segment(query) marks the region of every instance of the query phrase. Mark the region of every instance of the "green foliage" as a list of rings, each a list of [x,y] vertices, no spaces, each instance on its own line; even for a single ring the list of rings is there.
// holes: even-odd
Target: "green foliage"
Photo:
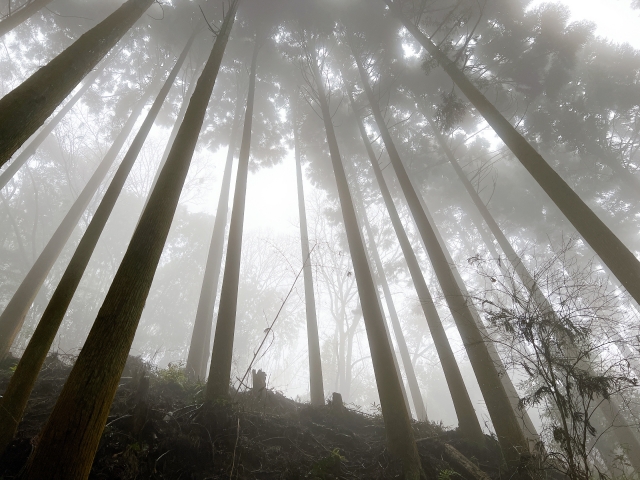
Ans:
[[[324,457],[314,464],[311,471],[312,475],[318,476],[322,478],[328,474],[334,475],[339,473],[341,464],[342,462],[347,461],[345,457],[341,456],[338,448],[335,448],[330,452],[328,456]]]
[[[185,370],[185,362],[183,361],[169,363],[167,369],[162,369],[157,372],[158,380],[162,383],[174,383],[179,385],[183,387],[187,384],[188,380]]]
[[[462,476],[455,471],[451,469],[446,469],[438,472],[438,480],[450,480],[455,477],[458,476]]]

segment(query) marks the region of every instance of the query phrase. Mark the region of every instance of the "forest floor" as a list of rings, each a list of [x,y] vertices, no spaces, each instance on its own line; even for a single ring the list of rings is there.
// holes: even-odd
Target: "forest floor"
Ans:
[[[400,479],[401,465],[387,451],[382,416],[366,414],[335,403],[320,408],[296,402],[272,391],[238,393],[231,401],[217,404],[207,410],[201,409],[204,385],[187,381],[182,369],[176,366],[161,371],[146,365],[139,358],[129,357],[92,469],[90,479],[176,479],[193,480],[216,479]],[[496,440],[487,436],[484,448],[468,443],[456,432],[428,422],[414,422],[413,426],[424,470],[429,479],[446,480],[481,480],[514,478],[513,473],[501,469],[501,453]],[[52,355],[41,373],[16,437],[0,459],[0,480],[19,478],[41,427],[51,410],[70,370],[70,361]],[[0,391],[4,391],[16,360],[8,359],[0,363]]]

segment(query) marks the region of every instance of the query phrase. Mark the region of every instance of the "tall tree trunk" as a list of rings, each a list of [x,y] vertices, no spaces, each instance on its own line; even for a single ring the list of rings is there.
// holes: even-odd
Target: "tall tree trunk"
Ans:
[[[0,316],[0,359],[6,356],[22,326],[26,316],[38,292],[45,280],[90,202],[115,161],[126,140],[133,129],[137,120],[153,90],[150,86],[135,106],[128,120],[105,156],[36,260]]]
[[[0,38],[28,19],[33,15],[49,4],[53,0],[33,0],[29,3],[28,3],[12,13],[0,22]]]
[[[348,91],[349,97],[364,144],[384,201],[405,259],[436,348],[458,419],[458,427],[465,437],[472,441],[480,444],[484,443],[484,435],[465,385],[452,349],[420,267],[413,248],[404,228],[369,140],[362,120],[356,110],[351,91]]]
[[[233,162],[243,109],[243,94],[239,91],[234,117],[233,125],[229,143],[227,156],[212,234],[205,269],[186,366],[187,374],[193,379],[198,378],[203,382],[206,377],[209,356],[214,307],[221,267],[228,213],[228,204],[231,182]]]
[[[298,92],[291,97],[291,106],[294,137],[294,146],[296,166],[297,190],[302,255],[305,293],[305,298],[307,333],[309,362],[310,396],[311,405],[324,405],[324,390],[319,338],[316,311],[314,287],[308,235],[301,162],[301,153],[298,135]]]
[[[25,148],[7,167],[0,175],[0,189],[4,188],[22,166],[32,157],[43,142],[90,87],[100,74],[101,70],[100,68],[87,76],[83,85],[79,90],[64,106],[44,127]]]
[[[179,71],[195,38],[194,32],[165,82],[113,178],[103,198],[83,236],[45,310],[42,317],[21,358],[3,396],[0,400],[0,455],[11,440],[21,418],[41,367],[54,340],[68,307],[79,284],[97,243],[133,165]]]
[[[87,32],[45,66],[39,69],[19,86],[0,99],[0,166],[4,165],[28,138],[39,128],[58,106],[76,87],[80,82],[98,63],[144,13],[155,0],[129,0],[100,23]]]
[[[453,81],[529,172],[586,241],[636,301],[640,303],[640,262],[635,256],[598,217],[544,159],[457,67],[439,48],[410,21],[403,15],[397,1],[383,0],[413,36],[438,62]]]
[[[435,234],[435,236],[444,254],[454,278],[464,298],[468,300],[467,304],[470,312],[480,333],[485,340],[486,348],[498,373],[501,382],[523,434],[527,438],[530,450],[533,451],[539,440],[537,432],[526,410],[519,406],[520,397],[508,374],[504,365],[495,347],[494,343],[486,329],[478,311],[474,304],[461,276],[448,250],[445,242],[437,228],[422,195],[417,196],[422,209]],[[414,190],[419,193],[418,188],[411,179]]]
[[[557,316],[553,307],[539,287],[537,283],[513,248],[462,169],[450,148],[432,120],[426,116],[437,140],[484,220],[497,241],[514,270],[528,291],[539,314]],[[633,443],[635,437],[626,424],[614,429],[614,433],[621,443],[626,444],[631,450],[630,457],[640,458],[640,444],[637,440]],[[600,408],[618,412],[616,416],[620,413],[615,401],[605,401]],[[529,420],[527,428],[537,437],[534,427]],[[634,467],[640,469],[640,459]],[[584,365],[585,369],[591,371],[590,366]],[[605,417],[609,414],[605,412]]]
[[[354,311],[354,317],[350,327],[347,329],[347,348],[345,362],[345,385],[344,390],[342,393],[345,401],[350,403],[351,397],[351,387],[353,375],[352,373],[353,361],[352,362],[353,354],[353,339],[357,330],[358,325],[362,317],[362,309],[359,303]]]
[[[395,146],[368,81],[366,72],[359,57],[353,52],[365,92],[398,180],[430,259],[448,305],[461,336],[480,387],[505,458],[511,465],[519,463],[522,455],[528,455],[529,446],[510,403],[509,397],[503,386],[497,368],[487,346],[492,342],[480,330],[471,309],[469,297],[464,295],[441,246],[438,240],[433,226],[428,219]]]
[[[170,154],[134,234],[86,341],[52,412],[39,436],[39,442],[28,463],[24,479],[34,480],[43,478],[73,480],[87,478],[128,355],[175,212],[198,138],[237,10],[237,2],[232,2],[223,22],[208,60],[200,77]]]
[[[161,159],[156,170],[156,173],[149,189],[149,196],[153,191],[157,183],[159,177],[166,162],[176,137],[186,113],[191,98],[197,84],[196,78],[197,70],[195,70],[192,80],[183,98],[181,108],[177,116]],[[149,200],[148,196],[144,203],[143,212]]]
[[[228,396],[230,383],[235,326],[236,320],[244,219],[251,140],[257,65],[257,59],[260,47],[260,40],[256,35],[254,43],[242,140],[239,156],[231,219],[230,223],[223,280],[218,311],[218,315],[211,358],[210,368],[205,397],[208,402],[216,398]]]
[[[315,82],[317,97],[320,106],[339,196],[342,213],[364,319],[386,432],[389,450],[402,460],[405,479],[424,478],[409,416],[402,393],[402,388],[394,365],[392,349],[387,337],[384,316],[380,306],[378,294],[368,262],[363,239],[358,226],[358,220],[352,200],[333,125],[323,79],[319,70],[315,45],[310,45],[309,63]]]
[[[391,293],[383,266],[367,214],[361,198],[356,194],[354,196],[366,234],[368,238],[371,255],[374,262],[379,284],[382,288],[386,302],[392,326],[406,375],[417,419],[421,421],[427,421],[428,419],[426,410],[413,365]]]

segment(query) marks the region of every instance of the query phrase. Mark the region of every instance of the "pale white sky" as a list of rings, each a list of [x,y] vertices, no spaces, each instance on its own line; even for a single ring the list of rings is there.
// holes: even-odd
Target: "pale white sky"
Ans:
[[[568,6],[572,13],[571,21],[586,20],[593,21],[597,26],[596,34],[619,43],[628,42],[636,48],[640,48],[640,10],[634,10],[630,9],[631,0],[563,0],[559,2]],[[531,8],[541,4],[550,2],[543,0],[534,0],[531,4]]]
[[[273,230],[278,233],[296,234],[298,218],[295,178],[295,164],[290,155],[283,163],[271,169],[265,169],[250,176],[247,193],[247,201],[245,217],[245,228],[249,230]],[[561,0],[572,12],[572,20],[590,20],[597,24],[596,34],[618,42],[628,42],[636,48],[640,48],[640,10],[632,10],[630,6],[631,0]],[[533,0],[531,8],[544,2],[540,0]],[[310,193],[311,185],[305,184],[306,193]]]

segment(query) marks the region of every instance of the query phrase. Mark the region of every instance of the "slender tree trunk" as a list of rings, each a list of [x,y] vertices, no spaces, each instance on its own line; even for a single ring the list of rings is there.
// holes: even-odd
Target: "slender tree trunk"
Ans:
[[[228,213],[228,204],[234,155],[239,131],[243,107],[243,95],[239,91],[234,117],[220,194],[210,244],[192,335],[186,366],[187,374],[193,379],[197,378],[204,382],[206,377],[209,355],[214,308],[221,267]]]
[[[191,161],[236,13],[237,2],[232,2],[223,22],[208,60],[200,77],[170,154],[122,261],[83,348],[60,395],[52,413],[40,434],[38,444],[28,463],[24,478],[28,480],[51,479],[79,480],[87,478],[137,327],[171,224]]]
[[[301,152],[299,143],[297,110],[298,96],[297,92],[291,98],[292,119],[294,135],[294,144],[296,167],[297,187],[298,207],[299,213],[302,259],[304,263],[303,271],[304,277],[306,315],[309,364],[310,392],[310,400],[312,405],[324,405],[324,391],[319,338],[316,311],[314,287],[308,235],[301,162]]]
[[[315,45],[311,45],[309,57],[311,72],[315,80],[317,96],[320,105],[338,191],[345,228],[363,314],[386,431],[389,450],[401,459],[406,480],[424,478],[408,412],[403,397],[401,383],[394,366],[392,349],[387,338],[384,315],[380,307],[378,294],[368,262],[363,239],[358,226],[358,222],[337,142],[323,80],[318,67]]]
[[[53,0],[34,0],[20,8],[12,13],[7,17],[0,21],[0,38],[28,19],[33,15],[49,4]]]
[[[38,325],[23,354],[0,402],[0,455],[12,439],[23,413],[39,372],[45,360],[69,305],[78,286],[101,234],[104,228],[133,165],[179,71],[195,38],[194,32],[165,82],[113,178],[102,200],[69,263]]]
[[[449,160],[475,205],[497,241],[514,270],[530,294],[539,314],[557,316],[553,307],[539,287],[537,283],[511,245],[457,161],[453,153],[431,119],[427,117],[439,144]],[[640,443],[636,440],[630,444],[629,439],[636,439],[631,431],[622,432],[629,429],[628,425],[623,425],[613,430],[621,443],[625,443],[633,452],[630,457],[640,457]],[[606,401],[600,408],[614,410],[619,413],[618,407],[614,404],[607,406],[610,402]],[[530,421],[526,424],[527,429],[537,437],[534,427]],[[591,371],[590,366],[584,365],[585,369]],[[604,412],[605,418],[608,412]],[[640,460],[638,464],[640,469]]]
[[[351,325],[348,329],[347,348],[345,366],[345,388],[343,394],[344,400],[349,403],[351,399],[351,388],[353,375],[352,371],[353,363],[352,359],[353,357],[353,339],[357,329],[357,327],[362,317],[362,309],[358,301],[358,304],[354,313],[354,318]]]
[[[129,118],[102,161],[99,165],[38,257],[0,316],[0,359],[6,356],[22,326],[26,316],[38,292],[74,230],[87,207],[115,161],[126,140],[131,132],[153,89],[149,88],[135,106]]]
[[[189,105],[190,99],[196,87],[197,83],[196,79],[197,71],[196,70],[188,89],[184,95],[180,111],[177,116],[163,154],[157,168],[156,173],[150,187],[149,192],[153,192],[157,183],[159,177],[166,162],[172,147]],[[143,212],[149,200],[149,197],[147,197],[143,208]]]
[[[503,386],[496,366],[488,348],[491,339],[482,334],[471,310],[470,299],[464,295],[441,246],[438,240],[432,224],[428,221],[427,217],[395,146],[367,79],[367,75],[360,59],[353,51],[365,92],[395,172],[417,227],[428,253],[435,272],[450,310],[461,336],[480,387],[505,458],[510,465],[518,464],[522,455],[528,454],[529,446],[510,403],[509,397]]]
[[[533,451],[539,439],[537,432],[526,410],[519,407],[520,398],[515,387],[512,382],[489,334],[486,329],[478,311],[475,306],[458,270],[452,258],[442,237],[439,232],[422,196],[420,194],[418,198],[422,209],[435,234],[437,240],[444,254],[454,278],[463,296],[467,301],[468,308],[475,322],[476,327],[485,340],[486,348],[497,372],[517,420],[523,435],[527,438],[530,450]],[[419,190],[412,181],[413,189],[418,193]]]
[[[236,318],[240,270],[245,203],[250,152],[257,65],[257,59],[260,47],[259,40],[256,35],[252,58],[249,85],[242,140],[239,156],[237,174],[229,232],[226,259],[215,333],[208,381],[206,391],[206,400],[210,402],[216,398],[227,397],[229,392]]]
[[[382,288],[387,305],[392,326],[406,375],[417,419],[421,421],[427,421],[428,419],[426,410],[413,365],[391,293],[384,270],[379,253],[367,214],[361,198],[357,195],[353,195],[356,200],[364,228],[369,241],[369,246],[372,258],[374,262],[377,273],[378,281]]]
[[[387,341],[390,347],[394,366],[396,373],[400,386],[406,410],[410,418],[412,417],[410,404],[400,367],[397,356],[395,350],[393,346],[392,340],[387,323],[385,317],[384,327]],[[377,298],[380,310],[384,316],[384,311],[379,294]],[[374,270],[369,262],[369,267],[370,271],[374,272]]]
[[[405,231],[387,185],[372,148],[361,118],[355,110],[355,106],[350,90],[349,97],[367,153],[393,226],[404,256],[422,308],[434,342],[452,399],[458,420],[458,427],[465,437],[472,441],[480,444],[484,443],[484,435],[465,385],[452,349],[420,267],[411,243]]]
[[[640,303],[640,262],[635,256],[598,217],[544,159],[457,67],[439,48],[410,21],[403,15],[397,1],[384,0],[390,9],[423,47],[436,59],[453,81],[489,124],[553,201],[580,234],[618,279],[633,298]]]
[[[64,106],[44,127],[25,148],[7,167],[0,175],[0,189],[4,188],[22,166],[32,157],[43,142],[90,87],[100,74],[100,69],[87,76],[83,85],[79,90]]]
[[[20,85],[0,100],[0,166],[4,165],[21,145],[39,128],[58,106],[134,24],[155,0],[128,0],[111,15],[83,35],[75,42],[46,65],[38,70]]]

